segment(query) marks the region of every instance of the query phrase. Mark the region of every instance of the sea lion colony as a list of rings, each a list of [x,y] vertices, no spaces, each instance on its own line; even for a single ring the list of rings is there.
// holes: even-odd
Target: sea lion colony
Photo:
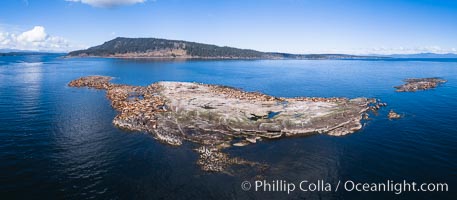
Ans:
[[[345,98],[323,98],[307,97],[289,98],[275,97],[256,92],[246,92],[230,87],[197,83],[179,82],[158,82],[144,87],[110,83],[111,77],[101,76],[88,76],[71,81],[68,86],[75,87],[86,87],[107,90],[107,97],[111,102],[112,107],[119,112],[113,121],[114,125],[124,129],[149,132],[158,140],[171,145],[178,146],[187,140],[201,146],[195,150],[200,153],[200,158],[197,162],[204,171],[226,171],[227,167],[233,164],[239,164],[264,167],[264,165],[239,158],[232,158],[220,150],[233,146],[244,146],[261,140],[301,135],[320,134],[326,134],[334,136],[340,136],[355,132],[362,128],[361,119],[366,118],[368,110],[376,110],[385,105],[374,99],[362,98],[349,99]]]

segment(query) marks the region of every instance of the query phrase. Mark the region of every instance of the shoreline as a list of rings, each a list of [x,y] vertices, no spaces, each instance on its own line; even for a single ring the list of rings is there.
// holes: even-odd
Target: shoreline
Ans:
[[[197,57],[193,56],[185,57],[157,57],[135,56],[73,56],[65,55],[64,58],[106,58],[127,59],[150,60],[348,60],[371,59],[387,59],[385,58],[283,58],[279,57],[275,58],[250,57]]]

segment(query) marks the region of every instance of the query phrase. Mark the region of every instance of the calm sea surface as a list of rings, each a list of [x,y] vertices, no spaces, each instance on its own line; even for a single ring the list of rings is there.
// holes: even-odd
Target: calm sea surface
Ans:
[[[37,56],[30,55],[0,57],[0,199],[34,199],[38,198],[57,199],[245,199],[253,198],[314,199],[455,199],[457,191],[457,60],[381,60],[375,61],[349,60],[297,61],[293,60],[237,61],[160,61],[105,59],[64,59],[56,55]],[[198,155],[192,150],[193,146],[187,143],[180,147],[173,147],[159,143],[149,135],[139,132],[128,132],[115,128],[111,122],[116,114],[105,97],[105,92],[91,89],[68,88],[67,82],[86,75],[103,75],[115,77],[114,82],[138,85],[147,85],[157,81],[191,81],[232,86],[251,91],[258,91],[276,96],[373,97],[388,103],[388,107],[380,111],[378,116],[367,122],[362,130],[344,137],[333,137],[321,135],[266,141],[244,147],[235,147],[226,151],[232,155],[269,164],[270,168],[260,176],[267,180],[282,180],[298,184],[302,180],[316,181],[321,180],[334,185],[340,180],[359,182],[414,181],[420,183],[440,182],[449,184],[449,192],[407,192],[400,194],[372,192],[309,192],[295,191],[289,194],[282,192],[244,192],[240,186],[242,180],[254,181],[257,174],[247,167],[235,168],[236,175],[202,172],[195,163]],[[411,77],[441,77],[448,80],[443,86],[433,90],[413,93],[396,93],[392,87],[401,84],[403,79]],[[402,119],[393,121],[387,119],[386,115],[390,108],[406,116]]]

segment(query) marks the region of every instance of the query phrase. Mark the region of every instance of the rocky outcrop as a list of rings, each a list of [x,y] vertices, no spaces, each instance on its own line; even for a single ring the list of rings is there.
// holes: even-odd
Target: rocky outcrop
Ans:
[[[361,120],[368,110],[376,110],[385,105],[374,99],[360,98],[351,99],[343,98],[314,98],[310,97],[290,98],[275,97],[256,92],[245,92],[235,88],[223,86],[183,82],[158,82],[144,87],[110,83],[111,78],[102,76],[90,76],[80,78],[69,83],[70,87],[86,87],[107,90],[107,96],[111,101],[112,107],[119,112],[113,121],[114,125],[124,129],[149,132],[158,140],[171,145],[179,146],[186,140],[197,144],[201,147],[197,151],[201,155],[198,163],[205,171],[225,171],[229,165],[236,164],[255,166],[263,166],[263,165],[237,158],[230,158],[220,150],[233,146],[244,146],[266,139],[315,134],[325,134],[335,136],[340,136],[352,133],[362,128]]]
[[[388,118],[391,119],[397,119],[401,118],[401,115],[392,110],[390,110],[388,114]]]
[[[427,90],[435,88],[441,84],[446,82],[446,80],[439,78],[412,78],[404,80],[405,84],[399,86],[395,86],[397,92],[415,92],[421,90]]]

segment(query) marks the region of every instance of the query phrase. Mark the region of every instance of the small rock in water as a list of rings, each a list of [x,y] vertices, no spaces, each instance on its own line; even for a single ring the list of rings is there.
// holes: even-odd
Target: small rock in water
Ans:
[[[221,149],[227,148],[231,147],[230,143],[225,142],[220,144],[217,146],[217,147]]]
[[[251,143],[256,143],[256,137],[255,136],[253,137],[246,137],[246,141],[250,142]]]
[[[242,147],[250,144],[250,142],[246,141],[239,141],[241,142],[234,143],[233,146]]]
[[[388,118],[391,119],[397,119],[401,118],[401,115],[397,113],[392,110],[391,109],[388,115]]]
[[[370,119],[368,114],[366,113],[365,112],[362,116],[362,119],[367,120],[369,120]]]
[[[410,78],[403,81],[407,83],[400,86],[395,86],[397,92],[414,92],[420,90],[427,90],[435,88],[439,85],[448,81],[445,80],[440,78]]]

